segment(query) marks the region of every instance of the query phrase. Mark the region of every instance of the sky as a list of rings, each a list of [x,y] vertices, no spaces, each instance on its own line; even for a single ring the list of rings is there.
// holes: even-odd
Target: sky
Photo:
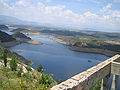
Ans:
[[[116,30],[120,30],[120,0],[0,0],[0,15],[4,15],[16,17],[23,20],[29,21],[33,21],[43,23],[47,23],[60,25],[79,26],[90,27],[94,27],[103,28],[109,30],[109,29]]]

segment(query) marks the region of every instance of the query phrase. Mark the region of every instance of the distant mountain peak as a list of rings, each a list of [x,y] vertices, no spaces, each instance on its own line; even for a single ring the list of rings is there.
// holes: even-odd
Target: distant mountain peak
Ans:
[[[0,24],[22,24],[24,21],[21,20],[16,18],[16,17],[9,16],[1,15],[0,16]]]

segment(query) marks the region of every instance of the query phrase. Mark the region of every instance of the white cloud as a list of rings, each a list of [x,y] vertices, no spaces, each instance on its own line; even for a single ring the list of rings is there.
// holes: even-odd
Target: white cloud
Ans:
[[[107,1],[105,0],[75,0],[82,3],[92,3],[97,4],[101,4]]]
[[[79,14],[72,11],[68,9],[67,10],[65,5],[47,6],[44,4],[40,2],[34,3],[34,4],[30,1],[32,0],[20,0],[18,1],[13,5],[12,6],[8,3],[3,0],[0,0],[0,13],[5,14],[3,15],[8,15],[15,16],[22,19],[32,21],[42,22],[46,22],[54,24],[62,24],[81,25],[94,26],[92,27],[97,26],[105,28],[118,29],[120,28],[120,10],[111,10],[112,6],[112,4],[108,4],[99,11],[103,13],[103,15],[98,15],[89,11],[82,13],[84,14]]]
[[[116,18],[120,18],[120,10],[111,10],[112,6],[112,4],[109,4],[107,5],[100,10],[102,12],[110,17]]]
[[[6,0],[0,0],[0,9],[4,9],[1,7],[8,8],[9,6],[6,2],[8,1]]]
[[[20,5],[24,5],[26,3],[23,1],[17,1],[16,4]]]
[[[120,3],[120,0],[114,0],[112,1]]]
[[[112,6],[111,2],[110,4],[107,5],[100,10],[102,12],[108,12],[109,10]]]
[[[43,0],[46,2],[51,2],[53,0]]]

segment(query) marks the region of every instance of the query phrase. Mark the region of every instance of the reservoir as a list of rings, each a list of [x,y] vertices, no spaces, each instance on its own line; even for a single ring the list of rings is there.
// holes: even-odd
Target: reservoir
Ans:
[[[33,68],[38,68],[36,67],[40,64],[43,65],[44,69],[45,69],[45,73],[50,74],[54,74],[53,78],[56,80],[65,80],[87,69],[98,64],[99,63],[110,57],[108,57],[104,55],[92,53],[89,53],[77,52],[69,50],[69,47],[58,43],[54,41],[51,38],[54,36],[46,35],[27,35],[30,37],[34,40],[40,41],[41,42],[45,44],[41,45],[36,45],[25,43],[20,44],[16,46],[10,48],[10,50],[14,51],[23,56],[27,59],[33,62],[34,62]]]

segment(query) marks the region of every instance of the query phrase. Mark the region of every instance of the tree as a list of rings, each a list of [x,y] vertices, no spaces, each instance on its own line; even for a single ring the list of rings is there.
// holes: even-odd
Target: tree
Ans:
[[[17,67],[17,62],[15,54],[14,56],[13,54],[12,59],[10,62],[10,67],[12,71],[16,71]]]
[[[3,54],[4,66],[7,67],[7,58],[8,50],[6,49],[5,48]]]
[[[40,65],[42,64],[38,65],[37,71],[42,73],[44,70],[42,65]]]

